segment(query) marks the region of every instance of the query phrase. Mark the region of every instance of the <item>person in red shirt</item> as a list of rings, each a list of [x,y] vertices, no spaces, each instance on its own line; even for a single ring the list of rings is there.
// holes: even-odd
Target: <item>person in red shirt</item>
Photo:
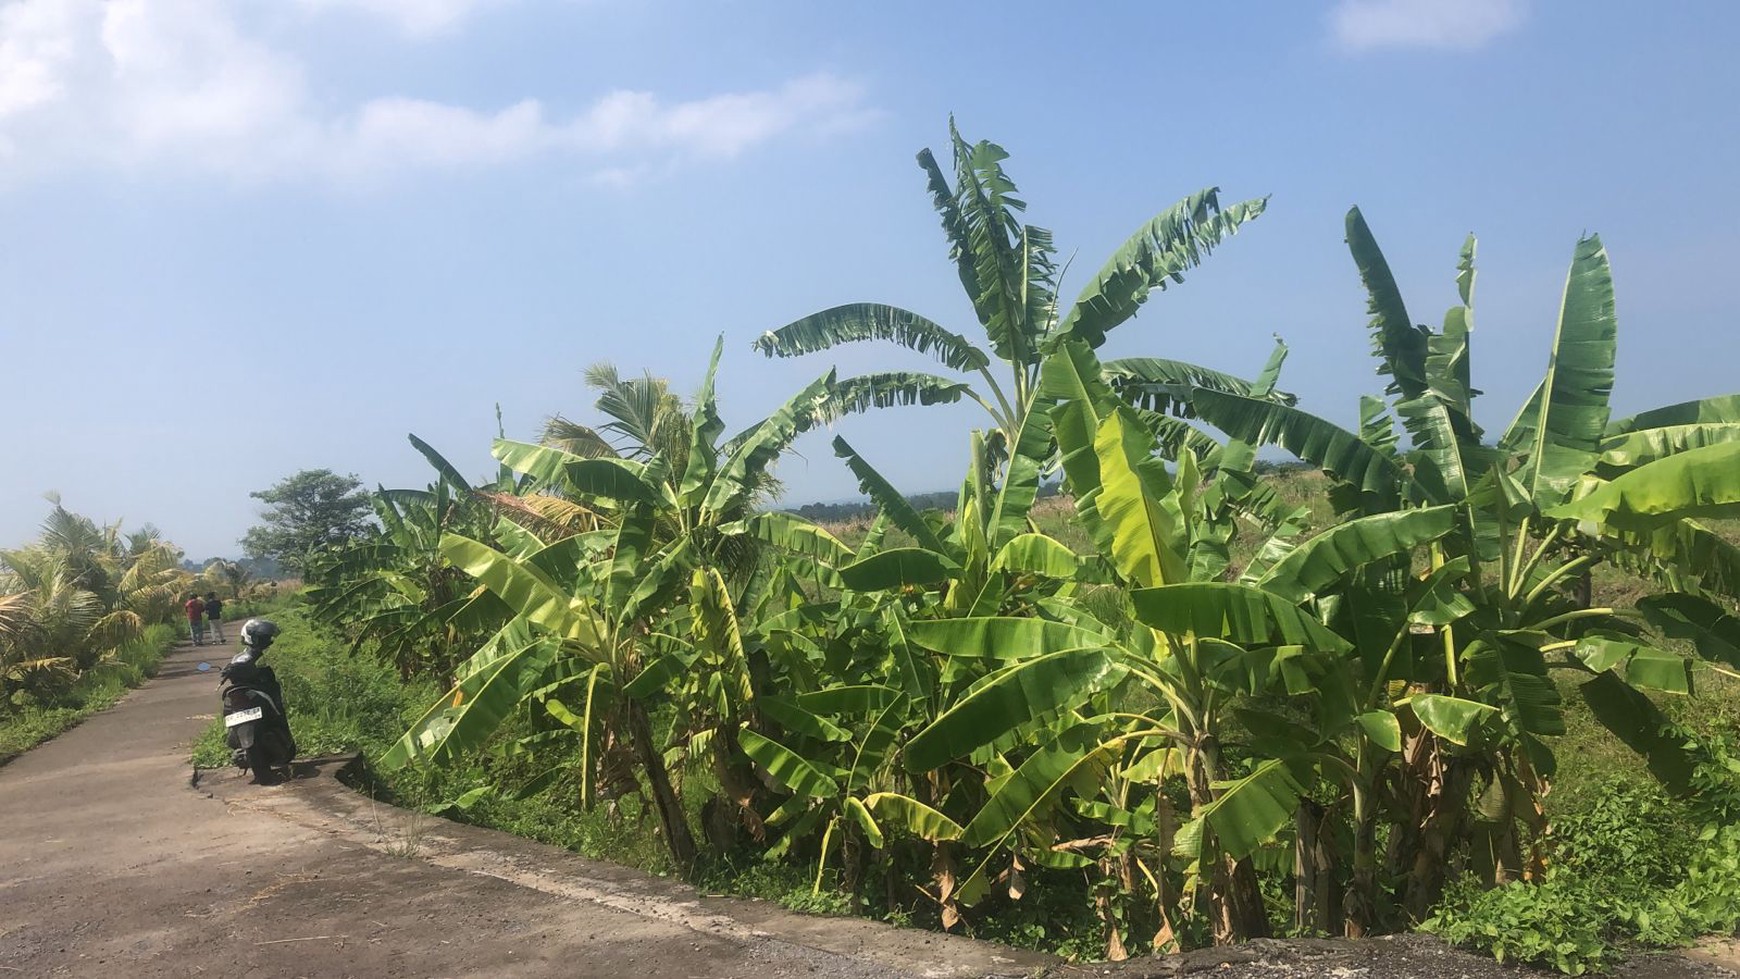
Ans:
[[[204,644],[205,626],[205,604],[198,595],[194,594],[186,602],[184,607],[189,623],[191,635],[195,645],[200,646]]]

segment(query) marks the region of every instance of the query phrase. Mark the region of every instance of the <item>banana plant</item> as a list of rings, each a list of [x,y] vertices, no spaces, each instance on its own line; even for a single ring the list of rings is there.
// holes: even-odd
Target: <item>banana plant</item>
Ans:
[[[588,458],[548,446],[498,439],[493,453],[503,465],[526,476],[525,488],[579,504],[599,519],[599,528],[546,543],[530,534],[499,547],[453,533],[442,534],[440,553],[506,606],[513,618],[456,673],[456,686],[426,713],[384,759],[386,765],[443,760],[485,743],[518,705],[534,703],[580,735],[583,800],[589,803],[604,733],[617,731],[645,774],[672,861],[685,871],[694,865],[697,849],[666,760],[666,744],[652,729],[650,713],[670,701],[668,679],[691,665],[664,628],[687,583],[752,575],[758,546],[767,541],[811,552],[847,551],[823,531],[789,516],[751,512],[770,468],[789,444],[820,417],[816,405],[828,396],[831,374],[819,379],[762,421],[724,444],[712,388],[721,347],[716,344],[705,381],[685,427],[688,437],[680,472],[658,444],[640,459],[600,453]]]
[[[831,409],[837,414],[896,404],[954,403],[965,397],[979,404],[992,419],[991,453],[999,457],[1016,444],[1038,387],[1040,366],[1047,352],[1064,340],[1077,340],[1097,349],[1110,331],[1134,317],[1149,295],[1179,281],[1226,239],[1265,211],[1267,197],[1221,206],[1218,187],[1193,193],[1143,224],[1085,284],[1072,306],[1063,309],[1056,294],[1062,277],[1050,232],[1021,221],[1026,205],[1003,166],[1008,152],[988,140],[969,144],[950,120],[953,183],[928,148],[918,155],[958,275],[987,340],[984,346],[911,310],[874,302],[849,303],[808,315],[756,339],[754,348],[771,357],[799,356],[865,340],[890,341],[973,379],[959,380],[923,372],[888,372],[841,379]],[[1250,383],[1227,374],[1170,359],[1137,358],[1106,364],[1108,378],[1131,397],[1158,411],[1171,407],[1176,386],[1202,386],[1246,394]]]
[[[369,497],[379,524],[369,535],[313,562],[307,593],[313,614],[351,637],[353,651],[366,647],[397,666],[403,678],[425,673],[450,686],[457,661],[469,654],[507,619],[506,610],[440,553],[443,534],[452,533],[496,543],[504,499],[518,499],[511,472],[502,473],[494,483],[474,488],[435,448],[411,434],[410,441],[435,467],[438,479],[424,490],[378,490]]]
[[[1488,444],[1474,419],[1469,350],[1475,274],[1473,237],[1463,247],[1455,276],[1459,298],[1437,330],[1413,323],[1365,220],[1356,207],[1347,216],[1347,241],[1368,293],[1372,347],[1390,399],[1362,401],[1360,432],[1349,431],[1295,408],[1201,387],[1189,393],[1197,415],[1235,439],[1282,446],[1335,479],[1333,499],[1344,518],[1452,512],[1454,528],[1428,541],[1425,574],[1471,607],[1452,621],[1415,621],[1408,593],[1420,591],[1407,564],[1373,566],[1318,602],[1327,622],[1357,643],[1376,691],[1400,711],[1404,736],[1394,822],[1404,828],[1392,847],[1390,874],[1377,874],[1371,864],[1369,811],[1356,820],[1356,883],[1349,888],[1347,931],[1358,934],[1376,925],[1376,878],[1401,879],[1397,902],[1407,915],[1421,917],[1441,892],[1449,849],[1480,833],[1486,879],[1500,881],[1539,869],[1523,845],[1543,827],[1538,800],[1555,765],[1548,739],[1564,731],[1559,692],[1548,671],[1559,667],[1583,675],[1586,697],[1618,684],[1688,692],[1689,666],[1646,640],[1614,609],[1593,606],[1576,586],[1596,562],[1614,556],[1713,590],[1727,588],[1735,566],[1731,549],[1692,518],[1728,507],[1739,488],[1709,477],[1722,467],[1731,398],[1675,406],[1609,425],[1608,395],[1613,383],[1617,323],[1607,254],[1596,236],[1581,240],[1575,249],[1545,376],[1496,444]],[[1466,826],[1475,796],[1489,817]],[[1410,439],[1404,450],[1394,429],[1397,417]],[[1650,512],[1647,522],[1628,517],[1640,505]]]
[[[1288,768],[1272,764],[1237,780],[1222,753],[1222,709],[1249,686],[1235,665],[1284,641],[1339,651],[1347,644],[1281,598],[1252,586],[1221,582],[1235,511],[1261,515],[1282,538],[1298,529],[1248,478],[1254,451],[1239,445],[1218,454],[1224,475],[1201,494],[1194,454],[1185,449],[1176,481],[1166,473],[1150,424],[1115,394],[1086,344],[1070,341],[1051,356],[1018,445],[1029,445],[1028,465],[1009,468],[1035,479],[1054,430],[1081,519],[1100,551],[1085,559],[1010,519],[1026,512],[1010,500],[1032,499],[1010,480],[997,488],[987,474],[979,439],[954,518],[941,532],[900,503],[865,463],[840,445],[866,490],[916,544],[865,558],[841,570],[844,581],[864,587],[936,589],[936,598],[889,631],[934,655],[929,720],[906,741],[901,752],[906,769],[947,792],[949,804],[972,800],[970,811],[943,811],[963,827],[957,844],[972,860],[947,900],[967,905],[985,896],[995,882],[1019,893],[1023,867],[1075,865],[1093,859],[1159,881],[1171,873],[1172,845],[1134,844],[1129,826],[1176,836],[1179,827],[1153,815],[1161,795],[1128,773],[1185,774],[1196,813],[1186,832],[1193,865],[1204,869],[1217,937],[1226,940],[1263,933],[1266,927],[1249,857],[1281,830],[1299,790]],[[1115,614],[1091,611],[1086,590],[1111,581]],[[994,573],[1012,566],[1047,584],[1026,590]],[[1130,690],[1167,708],[1157,714],[1125,709]],[[1285,350],[1281,347],[1257,383],[1271,388]],[[1115,952],[1124,943],[1108,914],[1108,947]],[[1243,647],[1225,639],[1229,622],[1237,623]],[[1127,600],[1117,585],[1136,589]]]

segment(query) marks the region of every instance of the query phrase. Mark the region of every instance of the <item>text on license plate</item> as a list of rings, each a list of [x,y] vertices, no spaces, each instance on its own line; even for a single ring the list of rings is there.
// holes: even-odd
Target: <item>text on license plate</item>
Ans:
[[[224,717],[225,727],[233,727],[251,721],[260,720],[263,716],[263,708],[255,707],[228,714]]]

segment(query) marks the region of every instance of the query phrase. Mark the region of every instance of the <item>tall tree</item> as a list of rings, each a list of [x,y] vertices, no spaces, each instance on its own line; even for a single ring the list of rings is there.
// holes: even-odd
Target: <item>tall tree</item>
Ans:
[[[250,529],[240,541],[249,558],[273,558],[302,574],[311,558],[318,553],[353,542],[370,530],[371,504],[355,475],[341,476],[327,469],[299,471],[265,490],[249,494],[267,504],[261,515],[262,523]]]

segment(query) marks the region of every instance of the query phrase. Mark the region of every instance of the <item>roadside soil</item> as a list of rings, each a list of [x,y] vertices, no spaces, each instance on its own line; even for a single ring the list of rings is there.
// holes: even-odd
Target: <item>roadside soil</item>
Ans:
[[[862,920],[802,916],[760,902],[700,896],[686,886],[502,834],[380,805],[337,782],[344,758],[298,763],[295,779],[281,786],[253,786],[233,770],[189,772],[189,744],[211,720],[217,704],[215,680],[195,667],[213,652],[184,645],[169,654],[158,677],[113,708],[0,769],[0,979],[10,976],[419,977],[452,976],[530,977],[561,976],[876,979],[883,977],[1120,977],[1491,979],[1542,974],[1495,964],[1421,936],[1361,942],[1273,942],[1116,964],[1066,965],[1050,957]],[[1633,960],[1618,972],[1626,979],[1707,979],[1733,975],[1707,959],[1666,956]]]

